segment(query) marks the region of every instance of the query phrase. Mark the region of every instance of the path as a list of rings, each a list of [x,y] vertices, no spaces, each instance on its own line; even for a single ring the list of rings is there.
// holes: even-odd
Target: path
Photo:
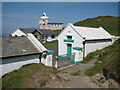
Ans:
[[[74,72],[78,70],[86,70],[94,66],[96,61],[98,57],[99,56],[95,56],[95,58],[86,64],[82,64],[82,63],[76,65],[76,64],[71,65],[57,69],[59,70],[63,70],[65,72],[70,72],[68,73],[73,72]],[[70,67],[69,68],[69,66],[70,66]]]
[[[96,88],[100,88],[97,86],[93,83],[91,83],[89,79],[91,79],[89,77],[85,76],[81,75],[83,76],[74,76],[70,75],[71,72],[75,72],[79,70],[86,70],[94,66],[96,61],[98,57],[97,55],[94,59],[86,64],[77,64],[79,65],[74,64],[61,68],[58,69],[61,70],[68,73],[66,73],[66,74],[70,81],[69,81],[62,87],[69,88],[94,88],[92,87]]]
[[[86,70],[94,66],[95,65],[95,61],[96,61],[98,56],[96,56],[93,60],[86,64],[81,64],[83,63],[79,64],[75,65],[77,64],[71,64],[67,66],[59,68],[58,70],[63,70],[61,71],[67,72],[66,75],[68,77],[69,81],[65,84],[62,86],[65,88],[92,88],[90,87],[94,88],[92,87],[96,88],[100,88],[98,87],[93,83],[90,82],[89,77],[85,76],[73,76],[69,74],[72,72],[74,72],[80,70]],[[57,46],[50,48],[48,48],[48,49],[56,51],[53,53],[53,57],[55,58],[56,57],[58,53],[57,54],[58,50],[58,48]],[[61,62],[63,65],[63,62],[62,61],[58,63],[61,65]],[[54,65],[54,62],[53,63]]]

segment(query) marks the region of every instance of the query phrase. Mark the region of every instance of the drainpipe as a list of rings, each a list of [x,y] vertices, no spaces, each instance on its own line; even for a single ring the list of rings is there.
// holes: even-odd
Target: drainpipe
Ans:
[[[41,59],[42,55],[40,52],[39,59],[39,63],[41,63]]]
[[[85,57],[85,42],[86,40],[84,36],[83,40],[84,38],[83,45],[83,60]]]

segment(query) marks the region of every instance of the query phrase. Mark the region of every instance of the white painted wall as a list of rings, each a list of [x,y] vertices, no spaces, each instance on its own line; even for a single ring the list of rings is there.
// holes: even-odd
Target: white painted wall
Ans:
[[[0,67],[2,67],[2,74],[1,72],[0,77],[5,74],[18,69],[24,65],[34,63],[40,63],[39,56],[40,55],[28,55],[30,56],[25,56],[10,58],[2,59],[2,64],[0,64]]]
[[[50,34],[47,38],[47,42],[51,42],[57,40],[57,35],[55,38],[51,38],[51,36]]]
[[[74,57],[74,61],[76,62],[84,60],[83,59],[83,52],[80,50],[74,50],[76,49],[73,50],[75,56]]]
[[[10,35],[14,36],[18,35],[16,36],[22,36],[22,35],[26,36],[27,35],[20,30],[18,29]]]
[[[52,66],[52,53],[50,54],[44,54],[41,59],[41,63],[42,63],[47,66]],[[46,55],[46,58],[44,58],[44,55]]]
[[[65,28],[58,37],[58,55],[68,54],[67,53],[67,44],[72,44],[72,47],[83,47],[83,43],[82,45],[83,40],[82,37],[81,37],[69,26]],[[64,42],[64,39],[67,39],[67,35],[71,35],[73,40],[75,41],[73,42]],[[73,50],[72,48],[72,52],[73,54]],[[69,33],[69,31],[70,31],[70,32]]]
[[[112,44],[112,42],[101,42],[97,43],[86,43],[85,46],[85,56],[88,56],[86,55],[97,50],[103,49],[104,48]]]

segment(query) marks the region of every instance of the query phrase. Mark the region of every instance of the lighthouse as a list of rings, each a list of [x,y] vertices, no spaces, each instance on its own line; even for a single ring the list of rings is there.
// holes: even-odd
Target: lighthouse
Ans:
[[[48,23],[49,17],[45,14],[47,13],[43,13],[41,17],[40,18],[39,25],[40,23],[40,29],[48,29]]]

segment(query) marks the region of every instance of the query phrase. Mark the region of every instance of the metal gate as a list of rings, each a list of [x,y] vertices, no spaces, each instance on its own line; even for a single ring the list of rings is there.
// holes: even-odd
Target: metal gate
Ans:
[[[74,53],[70,53],[72,54],[66,54],[57,56],[58,61],[57,62],[57,67],[59,68],[67,66],[74,63]]]

